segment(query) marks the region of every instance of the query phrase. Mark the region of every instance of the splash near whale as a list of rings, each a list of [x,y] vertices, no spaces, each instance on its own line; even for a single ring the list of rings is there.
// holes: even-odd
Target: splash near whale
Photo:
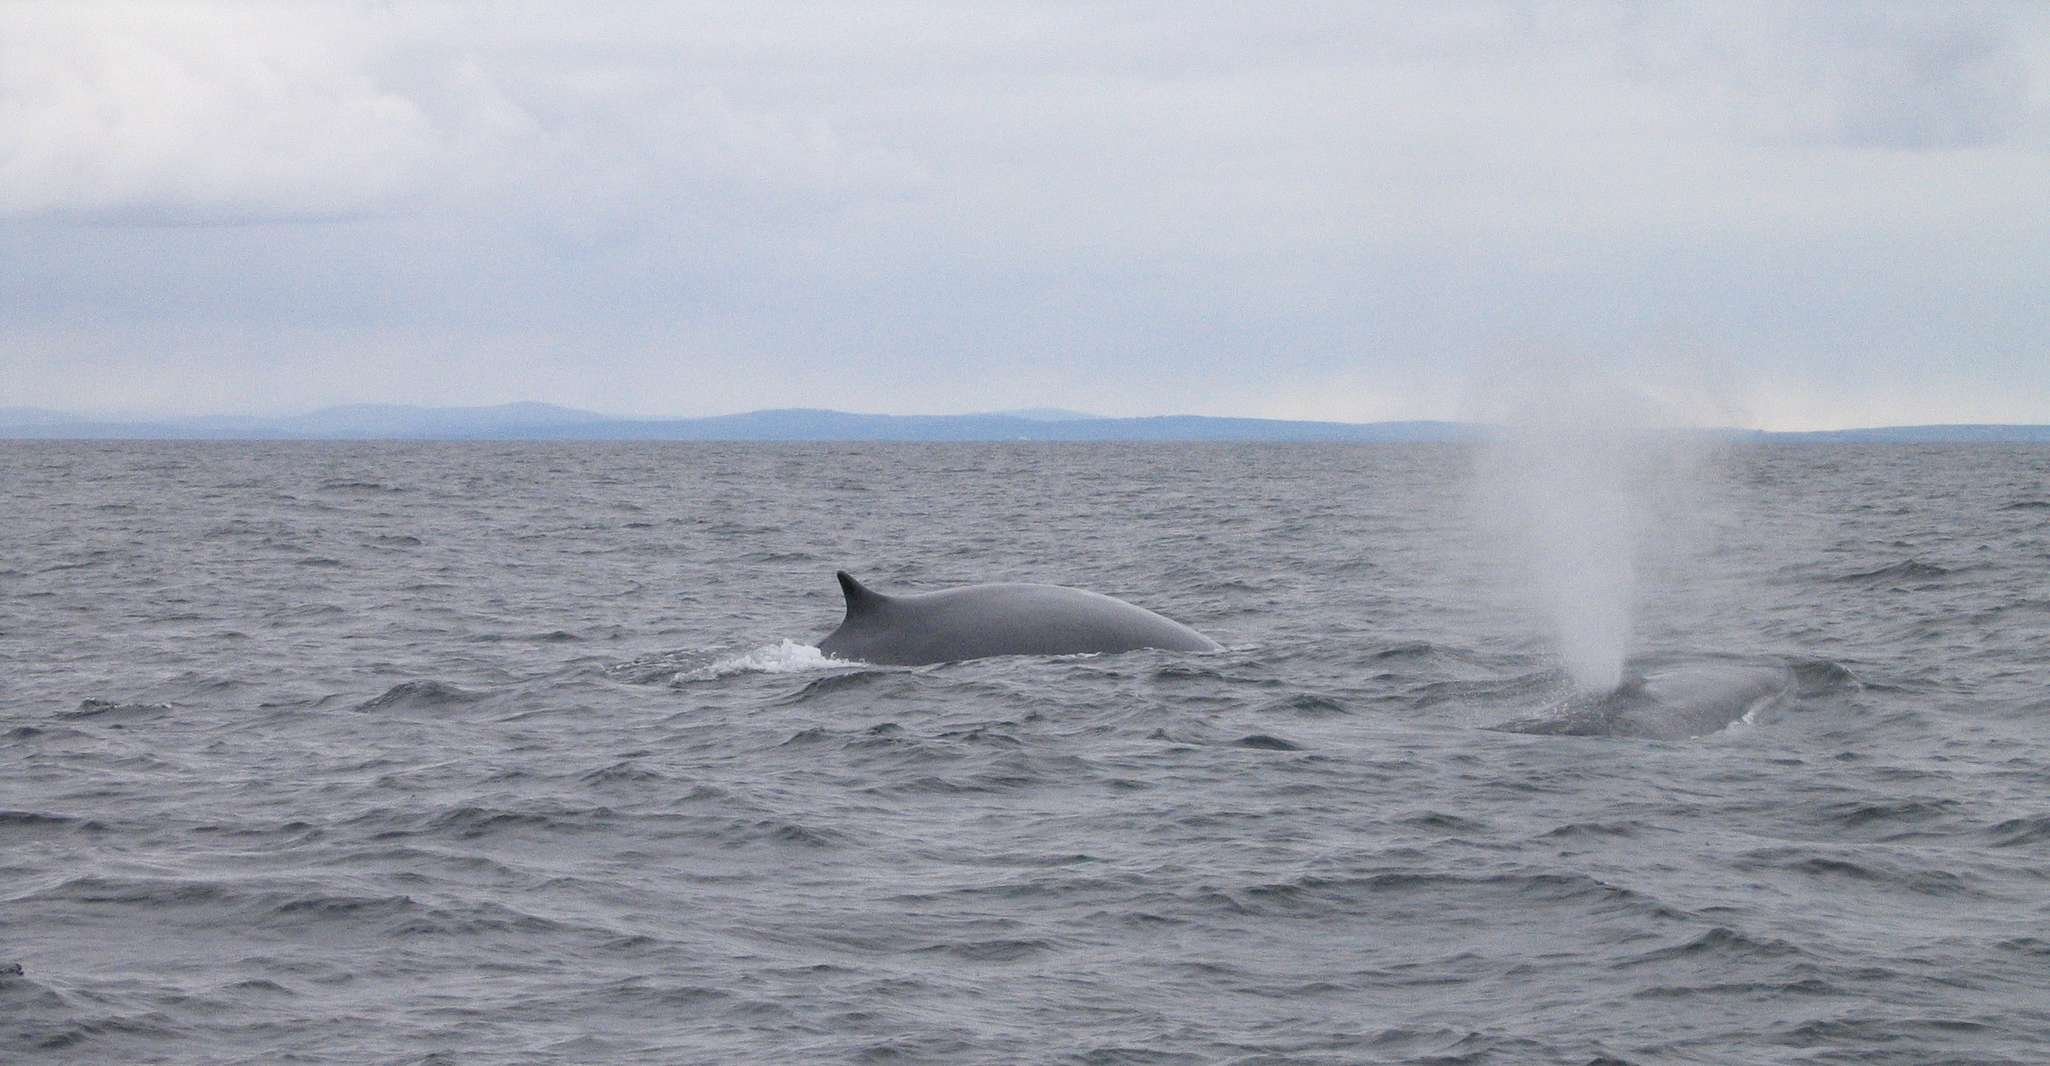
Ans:
[[[846,613],[842,624],[817,645],[828,656],[883,665],[918,665],[1006,655],[1058,655],[1123,652],[1141,649],[1199,652],[1220,651],[1219,644],[1197,631],[1154,612],[1103,594],[1055,585],[1015,583],[981,584],[918,594],[884,594],[870,589],[842,570],[836,574],[845,597]]]

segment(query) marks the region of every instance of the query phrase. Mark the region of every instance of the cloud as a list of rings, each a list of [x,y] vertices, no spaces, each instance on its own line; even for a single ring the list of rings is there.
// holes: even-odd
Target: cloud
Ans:
[[[273,5],[113,4],[7,10],[0,48],[0,185],[0,214],[150,223],[279,221],[525,202],[536,217],[572,234],[620,228],[658,201],[780,195],[813,198],[899,190],[923,179],[918,164],[873,145],[850,145],[822,118],[738,107],[718,86],[697,82],[651,47],[588,55],[550,55],[545,26],[519,25],[509,34],[474,19],[363,8]]]
[[[101,7],[10,7],[0,42],[0,186],[0,213],[127,217],[142,221],[327,215],[377,206],[408,188],[437,149],[437,131],[414,103],[379,83],[363,62],[371,42],[352,21],[304,15],[288,19],[254,10],[135,5]]]
[[[1941,151],[2015,144],[2039,132],[2043,100],[2031,98],[2032,68],[2043,61],[2023,44],[2047,28],[2043,10],[2033,5],[1973,3],[1933,5],[1769,4],[1741,2],[1635,8],[1607,28],[1616,34],[1620,70],[1681,99],[1691,113],[1715,119],[1739,137],[1771,143],[1834,145],[1901,151]]]
[[[2050,276],[2050,13],[2029,5],[1433,5],[880,2],[863,4],[485,5],[66,4],[0,6],[0,373],[13,401],[66,405],[83,365],[120,366],[134,403],[233,395],[272,409],[344,399],[554,398],[613,410],[693,413],[778,404],[945,410],[1054,405],[1126,414],[1181,410],[1345,417],[1458,416],[1467,378],[1510,352],[1576,352],[1659,393],[1749,394],[1750,380],[1883,382],[1909,396],[2035,395]],[[1812,420],[1825,408],[1774,400],[1764,408]]]

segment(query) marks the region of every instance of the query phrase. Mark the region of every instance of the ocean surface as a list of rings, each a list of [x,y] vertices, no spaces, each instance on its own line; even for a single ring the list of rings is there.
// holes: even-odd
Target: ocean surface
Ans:
[[[1534,572],[1493,534],[1475,453],[1465,446],[472,444],[0,442],[0,1063],[1993,1063],[2050,1061],[2050,446],[1740,446],[1706,456],[1640,531],[1627,611],[1632,670],[1732,661],[1786,671],[1786,697],[1707,735],[1665,740],[1498,732],[1569,697],[1557,625],[1529,594]],[[1011,658],[903,669],[825,661],[809,646],[840,621],[839,568],[889,592],[1004,579],[1084,586],[1152,608],[1217,638],[1223,653]]]

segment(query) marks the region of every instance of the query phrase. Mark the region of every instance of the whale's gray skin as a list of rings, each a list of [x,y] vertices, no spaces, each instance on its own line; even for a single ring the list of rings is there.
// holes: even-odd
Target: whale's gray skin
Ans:
[[[1765,666],[1718,662],[1694,662],[1657,668],[1629,679],[1609,693],[1575,696],[1541,715],[1494,726],[1496,730],[1530,734],[1685,739],[1709,735],[1754,712],[1789,700],[1797,685],[1792,670],[1783,665]]]
[[[843,571],[836,573],[846,599],[846,615],[840,626],[817,645],[828,656],[883,665],[919,665],[1005,655],[1055,655],[1121,652],[1146,648],[1196,652],[1219,651],[1220,645],[1199,633],[1161,615],[1111,597],[1073,588],[1040,584],[980,584],[921,594],[888,595],[874,592]]]

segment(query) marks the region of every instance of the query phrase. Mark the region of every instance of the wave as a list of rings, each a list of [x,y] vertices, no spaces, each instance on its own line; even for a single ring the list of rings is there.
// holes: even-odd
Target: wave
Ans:
[[[1469,906],[1494,905],[1523,908],[1537,905],[1570,904],[1646,917],[1683,918],[1688,915],[1644,892],[1581,873],[1534,871],[1520,873],[1468,874],[1416,869],[1393,869],[1353,874],[1304,874],[1278,881],[1250,885],[1236,891],[1233,905],[1252,910],[1351,910],[1370,897],[1406,897],[1428,900],[1460,899]]]
[[[749,821],[734,821],[713,830],[713,835],[722,846],[733,847],[759,845],[798,847],[812,849],[833,849],[851,845],[855,839],[849,832],[835,828],[804,824],[780,818],[771,817]]]
[[[609,808],[595,807],[572,811],[550,810],[510,810],[471,804],[464,804],[431,814],[421,826],[424,831],[469,840],[508,831],[573,832],[587,830],[593,823],[605,820],[611,813]]]
[[[471,703],[484,698],[482,694],[463,689],[454,685],[434,680],[404,682],[394,686],[381,695],[357,705],[356,711],[407,710],[431,709]]]
[[[1772,959],[1809,956],[1807,950],[1789,941],[1777,937],[1748,935],[1725,926],[1717,926],[1684,942],[1652,950],[1614,963],[1618,968],[1704,956],[1724,960],[1751,959]]]
[[[1846,888],[1859,887],[1932,896],[1984,896],[1971,880],[1947,870],[1926,866],[1912,865],[1913,859],[1904,852],[1889,858],[1877,853],[1861,854],[1859,862],[1840,855],[1815,854],[1799,848],[1770,848],[1749,852],[1737,858],[1739,869],[1766,870],[1790,873],[1817,883]]]
[[[1283,751],[1293,751],[1302,750],[1302,745],[1270,734],[1252,734],[1240,738],[1232,742],[1234,746],[1253,749]]]
[[[0,834],[26,836],[43,836],[74,832],[99,832],[106,830],[106,825],[96,820],[34,811],[0,809]]]
[[[121,721],[159,717],[172,711],[169,703],[126,703],[95,698],[86,698],[76,709],[58,713],[55,717],[69,720],[92,719],[98,720]]]
[[[939,954],[951,959],[965,962],[992,963],[1015,962],[1043,954],[1055,948],[1054,942],[1037,938],[999,938],[982,941],[967,941],[936,944],[914,950],[919,954]]]
[[[666,776],[628,759],[586,771],[578,776],[577,781],[589,787],[627,786],[638,787],[651,787],[667,780]]]
[[[1434,811],[1424,811],[1419,813],[1398,818],[1395,822],[1406,826],[1440,832],[1481,833],[1488,831],[1490,827],[1485,823],[1446,812]]]
[[[584,639],[571,631],[558,629],[543,632],[531,633],[507,633],[489,632],[479,633],[468,638],[471,642],[488,644],[509,642],[550,643],[569,643]]]
[[[483,899],[428,898],[411,894],[340,891],[334,886],[300,879],[218,880],[150,878],[78,877],[20,898],[30,901],[79,905],[140,907],[155,911],[177,907],[187,912],[182,920],[204,926],[244,926],[297,936],[316,930],[336,930],[400,941],[443,936],[469,936],[498,933],[546,934],[575,929],[614,932],[599,925],[580,926],[534,914],[500,902]]]
[[[1347,715],[1351,713],[1343,704],[1334,699],[1307,693],[1298,694],[1264,703],[1255,709],[1258,714],[1287,714],[1308,717],[1323,717]]]
[[[1842,583],[1872,583],[1901,580],[1932,580],[1954,574],[1954,570],[1937,564],[1912,559],[1875,569],[1836,576],[1830,580]]]
[[[1638,836],[1643,826],[1640,822],[1629,820],[1612,820],[1608,821],[1587,821],[1566,823],[1541,834],[1540,839],[1579,839],[1632,838]]]
[[[1897,841],[1920,837],[1946,834],[1958,807],[1956,801],[1926,797],[1913,797],[1897,800],[1853,800],[1824,805],[1817,809],[1816,815],[1837,832],[1880,841]]]
[[[2036,846],[2050,841],[2050,815],[2034,815],[2004,820],[1994,825],[1987,831],[1992,838],[1992,847]]]

